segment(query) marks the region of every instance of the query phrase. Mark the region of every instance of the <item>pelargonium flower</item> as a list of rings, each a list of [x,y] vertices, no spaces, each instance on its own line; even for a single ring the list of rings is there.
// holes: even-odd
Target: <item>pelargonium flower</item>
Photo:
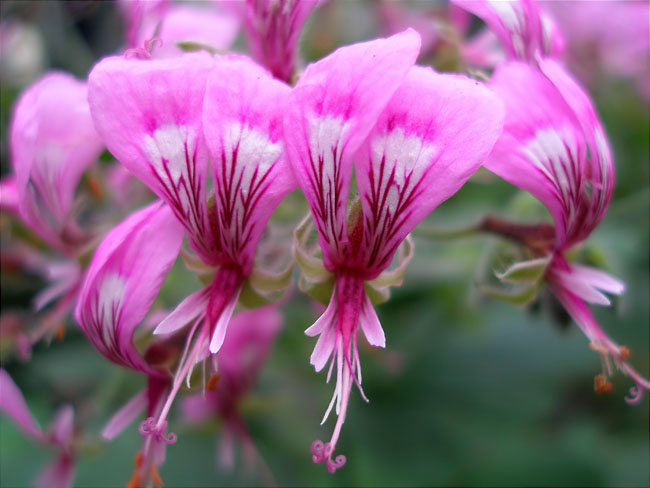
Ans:
[[[94,128],[87,101],[87,84],[63,72],[50,72],[27,89],[20,97],[14,108],[10,129],[12,175],[4,178],[0,187],[2,208],[12,213],[47,244],[60,253],[56,258],[48,257],[25,242],[12,242],[11,248],[3,248],[3,256],[13,251],[21,265],[42,276],[50,284],[35,297],[34,304],[37,312],[55,301],[54,306],[40,320],[38,326],[29,331],[24,350],[28,353],[29,347],[46,335],[64,332],[64,321],[74,305],[83,275],[82,267],[78,260],[93,236],[93,232],[79,226],[76,219],[82,206],[75,198],[75,191],[84,172],[97,161],[104,146]]]
[[[68,256],[73,256],[88,238],[75,222],[75,190],[84,171],[96,161],[103,148],[102,142],[94,128],[87,101],[87,88],[85,83],[63,72],[52,72],[47,74],[23,93],[15,106],[10,128],[11,160],[18,202],[18,209],[22,220],[47,243]],[[67,123],[61,124],[63,118]]]
[[[219,371],[218,376],[214,376],[206,392],[185,398],[181,404],[183,417],[190,423],[200,423],[218,416],[223,422],[217,457],[220,465],[225,468],[232,468],[234,464],[236,442],[240,444],[248,465],[251,466],[256,462],[262,463],[246,426],[240,414],[239,404],[242,399],[253,387],[265,362],[277,335],[282,327],[282,315],[276,307],[271,305],[251,311],[240,312],[233,318],[230,331],[217,357]]]
[[[547,57],[560,57],[564,49],[564,41],[553,19],[543,11],[534,0],[450,0],[455,4],[467,10],[482,19],[496,36],[503,46],[507,59],[515,59],[532,61],[539,55]],[[482,40],[482,45],[487,47],[486,38],[476,37]],[[473,58],[477,53],[475,44],[472,50]],[[492,54],[486,58],[495,58]],[[470,45],[475,43],[470,39]]]
[[[118,435],[143,409],[147,409],[148,417],[160,412],[171,385],[171,376],[168,371],[168,363],[181,352],[172,344],[160,342],[152,344],[143,355],[134,346],[134,334],[155,299],[167,273],[178,255],[184,234],[183,228],[167,205],[156,202],[130,216],[108,233],[98,247],[90,264],[76,308],[75,316],[81,328],[93,344],[106,358],[119,365],[145,374],[149,378],[146,390],[138,395],[116,414],[103,432],[104,438],[111,439]],[[164,459],[164,445],[175,440],[173,435],[167,436],[160,434],[146,437],[139,466],[134,476],[136,487],[157,475],[157,467]]]
[[[89,100],[95,123],[107,146],[117,159],[169,205],[189,235],[189,245],[197,254],[192,260],[204,268],[210,268],[207,278],[211,284],[186,298],[156,329],[154,334],[173,334],[192,322],[186,337],[186,354],[182,355],[167,402],[153,424],[153,431],[159,433],[164,429],[169,408],[184,378],[188,377],[197,363],[218,352],[223,342],[229,322],[242,290],[255,288],[254,277],[259,275],[254,266],[256,246],[270,216],[285,195],[297,186],[285,154],[281,122],[289,88],[247,58],[240,56],[226,56],[216,59],[206,53],[193,53],[166,60],[141,60],[112,57],[99,62],[89,76]],[[212,184],[208,185],[208,174],[212,175]]]
[[[335,405],[338,418],[331,440],[325,444],[318,440],[311,446],[315,463],[325,462],[332,473],[346,462],[344,456],[332,458],[344,421],[352,387],[355,383],[363,396],[357,338],[359,324],[369,344],[384,348],[385,337],[365,286],[382,281],[380,275],[391,263],[396,251],[409,232],[439,204],[458,190],[486,157],[502,128],[503,107],[497,97],[477,82],[461,76],[436,74],[432,69],[413,66],[419,51],[420,39],[416,32],[410,29],[394,36],[341,48],[322,60],[307,67],[293,90],[284,129],[290,156],[298,180],[308,201],[318,233],[325,271],[334,280],[330,301],[325,313],[305,332],[311,336],[320,335],[310,361],[319,372],[330,359],[330,373],[336,366],[337,380],[334,394],[324,420]],[[359,200],[347,206],[354,161]]]
[[[605,376],[613,374],[610,357],[619,369],[635,381],[630,402],[640,402],[643,389],[650,389],[650,383],[634,370],[628,361],[629,349],[612,341],[597,323],[585,303],[609,305],[610,301],[604,293],[619,295],[624,291],[624,284],[601,270],[571,263],[565,257],[566,252],[583,242],[601,221],[610,202],[614,181],[613,161],[606,135],[588,95],[556,61],[540,59],[537,68],[518,62],[510,62],[498,67],[490,83],[491,88],[503,99],[507,110],[504,131],[485,166],[509,182],[531,193],[547,207],[555,223],[555,236],[550,248],[540,250],[541,256],[528,263],[517,263],[504,276],[525,268],[538,267],[555,295],[591,342],[591,347],[602,355],[605,372],[596,378],[596,391],[612,389]]]
[[[277,78],[289,82],[295,70],[295,60],[298,41],[301,29],[308,16],[317,5],[319,0],[246,0],[244,19],[244,23],[253,56],[262,64]]]
[[[38,488],[69,488],[73,484],[76,466],[74,419],[74,409],[69,405],[62,406],[55,415],[47,431],[42,430],[32,415],[19,388],[4,369],[0,369],[0,411],[9,418],[28,436],[41,445],[53,448],[57,451],[57,456],[54,461],[41,471],[33,484]]]

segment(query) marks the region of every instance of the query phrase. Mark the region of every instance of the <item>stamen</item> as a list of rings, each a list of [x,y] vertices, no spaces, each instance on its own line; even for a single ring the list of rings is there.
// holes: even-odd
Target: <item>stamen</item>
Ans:
[[[627,361],[629,359],[630,355],[630,351],[628,347],[623,345],[619,347],[619,352],[622,358]]]
[[[151,474],[153,482],[158,488],[162,488],[163,484],[163,482],[158,470],[155,464],[151,464]]]
[[[143,463],[143,455],[142,451],[138,451],[135,456],[134,462],[136,467],[139,468],[141,468]]]
[[[164,419],[158,425],[156,421],[153,417],[149,417],[140,424],[139,431],[144,436],[151,436],[160,442],[163,442],[167,444],[172,444],[176,442],[177,438],[176,434],[172,432],[166,433],[167,423]]]
[[[613,385],[608,379],[605,375],[601,374],[602,375],[597,375],[594,379],[594,389],[597,394],[606,394],[612,391]]]
[[[214,373],[208,380],[206,385],[206,389],[209,391],[215,391],[218,383],[220,379],[220,377],[219,373]]]
[[[56,338],[58,342],[64,341],[63,340],[65,336],[65,323],[61,322],[56,330]]]
[[[135,469],[130,480],[129,480],[125,486],[125,488],[139,488],[141,487],[139,469]]]

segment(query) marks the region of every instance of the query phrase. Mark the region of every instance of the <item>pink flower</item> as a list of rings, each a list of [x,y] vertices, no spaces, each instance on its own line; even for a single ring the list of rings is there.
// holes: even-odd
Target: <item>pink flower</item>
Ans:
[[[20,97],[14,108],[10,131],[12,175],[4,179],[0,188],[2,208],[15,215],[48,244],[64,255],[52,260],[32,249],[30,245],[17,241],[9,248],[2,248],[3,257],[13,251],[21,265],[42,276],[50,284],[35,297],[34,306],[37,312],[51,303],[56,303],[39,321],[39,325],[24,336],[23,353],[29,354],[29,347],[45,336],[63,335],[65,319],[74,305],[84,272],[77,259],[93,236],[93,232],[81,228],[75,219],[83,207],[75,197],[75,191],[83,173],[95,163],[104,146],[94,128],[88,105],[86,84],[65,73],[51,72],[29,87]]]
[[[9,375],[4,369],[0,369],[0,410],[16,424],[26,435],[39,444],[53,448],[57,451],[57,456],[53,462],[43,469],[34,482],[35,486],[39,488],[67,488],[72,486],[76,467],[74,420],[74,410],[68,405],[61,407],[56,414],[47,432],[42,431],[30,411],[20,390]]]
[[[534,0],[452,0],[452,2],[479,17],[484,21],[500,42],[508,59],[534,60],[538,54],[547,57],[558,57],[562,54],[564,47],[564,41],[552,18],[545,13]],[[472,58],[481,58],[490,59],[494,58],[490,44],[486,44],[484,36],[479,34],[474,41],[470,40],[468,48]],[[486,50],[484,56],[478,56],[478,45],[483,45]],[[476,43],[480,38],[480,44]]]
[[[318,5],[318,0],[246,0],[245,21],[244,25],[247,32],[251,50],[255,58],[262,64],[277,78],[283,81],[290,81],[295,69],[295,60],[298,40],[302,26],[311,12]]]
[[[170,5],[164,2],[155,7],[156,2],[131,0],[131,4],[147,4],[142,13],[144,17],[137,30],[134,41],[129,43],[131,47],[127,50],[125,54],[146,59],[152,58],[157,59],[173,57],[180,55],[184,52],[178,44],[184,44],[195,49],[202,48],[218,51],[224,51],[230,48],[238,35],[241,24],[241,18],[230,8],[219,8],[217,2],[204,2],[200,4]]]
[[[613,342],[598,325],[584,302],[607,305],[611,302],[603,293],[620,294],[624,291],[624,283],[599,270],[569,263],[564,253],[584,241],[603,218],[611,197],[614,181],[613,161],[606,135],[587,94],[556,61],[539,59],[539,69],[517,62],[509,62],[497,68],[489,86],[503,99],[506,106],[506,119],[503,133],[485,166],[514,185],[531,193],[547,207],[555,222],[555,239],[545,276],[550,288],[591,342],[591,347],[602,355],[606,374],[612,374],[610,357],[619,369],[636,382],[631,401],[640,401],[642,389],[650,389],[650,383],[639,375],[628,363],[629,349]],[[597,379],[597,390],[603,390],[604,378]]]
[[[408,30],[394,36],[341,48],[322,60],[307,67],[293,90],[285,125],[288,148],[295,173],[309,203],[319,237],[324,266],[335,281],[330,303],[323,315],[305,332],[309,336],[320,335],[310,361],[319,372],[331,358],[329,376],[336,366],[337,380],[334,394],[324,420],[335,405],[338,418],[331,440],[327,444],[317,441],[311,446],[315,463],[326,461],[329,472],[333,472],[345,463],[345,456],[332,458],[345,417],[352,385],[356,384],[361,392],[361,373],[357,344],[358,325],[371,345],[385,347],[384,333],[364,285],[373,283],[390,264],[396,251],[411,230],[439,204],[457,191],[484,160],[501,131],[503,108],[498,98],[478,83],[462,76],[437,74],[430,69],[413,66],[421,45],[416,31]],[[354,160],[360,203],[347,206]]]
[[[15,106],[10,129],[11,159],[20,216],[27,225],[49,244],[69,256],[74,255],[89,237],[76,225],[74,199],[76,186],[85,170],[96,161],[103,148],[101,141],[94,128],[88,105],[86,84],[65,73],[52,72],[46,75],[24,92]],[[60,123],[63,118],[67,123]]]
[[[272,306],[268,306],[252,311],[238,313],[232,320],[231,329],[217,357],[218,373],[212,377],[208,383],[208,391],[186,398],[181,405],[184,417],[191,423],[199,423],[218,415],[224,423],[220,441],[218,457],[219,463],[223,468],[233,468],[235,454],[235,441],[239,441],[249,466],[260,459],[246,426],[239,412],[239,402],[253,387],[265,362],[276,337],[282,327],[282,317],[278,309]]]
[[[135,213],[117,226],[107,235],[98,247],[89,267],[78,301],[75,316],[80,326],[96,348],[113,363],[148,375],[148,384],[146,390],[138,395],[117,413],[102,433],[106,439],[114,439],[146,406],[149,417],[161,412],[166,395],[170,392],[171,379],[165,363],[177,353],[176,349],[163,342],[151,344],[143,356],[134,346],[134,334],[151,306],[167,274],[179,252],[183,237],[183,229],[168,206],[157,202]],[[156,468],[164,459],[164,445],[175,441],[174,434],[166,435],[164,426],[150,433],[145,440],[142,457],[137,476],[142,482],[157,474]]]
[[[582,81],[587,82],[591,85],[601,82],[603,73],[612,76],[628,78],[636,82],[638,91],[646,100],[650,100],[650,24],[647,20],[650,15],[650,5],[646,2],[625,2],[592,1],[588,2],[546,2],[545,5],[553,15],[565,35],[567,43],[567,62]]]
[[[91,71],[89,100],[96,125],[107,146],[120,162],[137,176],[170,206],[175,216],[188,232],[190,246],[199,256],[190,258],[213,274],[209,285],[186,298],[155,330],[154,334],[173,334],[192,322],[187,334],[185,352],[179,361],[171,392],[155,423],[156,432],[164,428],[169,408],[184,378],[188,377],[196,364],[218,352],[224,340],[229,322],[241,292],[253,270],[256,246],[270,216],[285,195],[297,186],[285,154],[281,122],[289,88],[248,59],[240,56],[229,56],[216,59],[205,53],[193,53],[170,59],[144,61],[114,57],[103,60]],[[208,174],[212,175],[212,185],[208,185]]]

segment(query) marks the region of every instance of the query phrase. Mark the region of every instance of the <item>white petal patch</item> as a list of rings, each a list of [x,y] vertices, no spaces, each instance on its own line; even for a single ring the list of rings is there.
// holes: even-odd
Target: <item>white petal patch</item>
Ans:
[[[439,152],[438,148],[413,135],[408,135],[399,127],[387,134],[374,138],[370,144],[370,165],[368,177],[369,193],[363,195],[371,209],[376,209],[367,222],[364,236],[365,248],[378,250],[383,247],[387,254],[392,254],[389,247],[387,247],[392,231],[404,223],[408,208],[416,199],[411,197],[416,191],[420,191],[419,184],[427,171],[432,167]],[[379,255],[370,259],[370,265],[374,265],[383,260],[385,256]]]
[[[508,30],[510,35],[512,44],[516,54],[520,57],[525,57],[525,44],[524,39],[527,24],[524,13],[519,2],[499,0],[490,0],[489,3],[492,9],[499,18],[504,27]]]
[[[341,157],[343,145],[347,131],[347,124],[340,118],[329,116],[318,118],[310,118],[308,130],[309,138],[309,147],[311,158],[310,164],[307,168],[316,199],[316,207],[314,214],[320,234],[333,246],[338,246],[345,221],[345,210],[346,204],[339,188],[342,184]]]
[[[399,196],[414,186],[422,177],[425,171],[430,165],[437,152],[435,147],[426,143],[418,137],[406,135],[401,128],[397,128],[385,136],[374,139],[371,143],[371,157],[374,170],[374,183],[381,190],[385,190],[389,184],[386,206],[389,213],[394,214],[399,202]],[[385,177],[395,169],[395,177],[392,181]],[[379,169],[383,158],[385,162],[385,167],[382,174]],[[405,181],[410,176],[409,183]]]
[[[157,128],[152,135],[145,135],[143,147],[145,154],[177,216],[194,236],[196,242],[202,244],[206,253],[211,254],[212,244],[206,237],[209,233],[206,222],[204,175],[199,173],[199,162],[195,159],[197,134],[186,126],[170,124]]]
[[[183,126],[168,125],[156,129],[152,136],[146,135],[144,149],[149,160],[160,177],[176,186],[183,172],[183,169],[186,164],[185,149],[185,142],[189,145],[187,128]],[[193,152],[193,148],[188,147],[188,152]]]
[[[118,274],[111,273],[104,276],[103,280],[98,288],[98,295],[93,312],[93,316],[99,318],[95,326],[98,332],[101,336],[105,345],[109,348],[115,343],[115,330],[119,322],[119,315],[124,302],[126,287],[126,280]]]
[[[237,122],[224,130],[223,152],[225,156],[215,168],[215,187],[220,209],[219,213],[222,244],[224,249],[234,259],[238,258],[243,248],[247,244],[253,228],[258,222],[253,216],[260,198],[267,190],[272,182],[271,172],[274,165],[282,156],[284,149],[282,142],[272,142],[265,133]]]
[[[566,226],[570,227],[576,216],[582,181],[581,177],[580,158],[577,147],[577,143],[570,130],[558,130],[551,128],[538,130],[532,140],[528,141],[523,151],[525,155],[553,184],[556,188],[568,214]]]

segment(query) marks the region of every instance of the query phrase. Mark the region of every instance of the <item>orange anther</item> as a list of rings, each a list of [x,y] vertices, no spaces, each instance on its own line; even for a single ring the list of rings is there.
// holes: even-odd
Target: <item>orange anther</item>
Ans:
[[[163,484],[162,478],[161,477],[156,466],[153,463],[151,466],[151,471],[152,479],[154,483],[158,488],[162,488]]]
[[[597,394],[605,394],[611,392],[613,388],[613,385],[608,379],[605,375],[601,374],[595,377],[594,382],[594,389]]]
[[[140,488],[140,483],[139,470],[137,469],[135,470],[134,470],[133,474],[130,480],[125,486],[125,488]]]
[[[220,376],[218,373],[214,373],[208,380],[206,385],[206,389],[210,391],[215,391],[216,389],[217,384],[220,378]]]
[[[65,335],[65,326],[64,322],[61,322],[56,330],[56,337],[59,342],[60,342],[64,339]]]
[[[137,468],[141,468],[142,466],[143,459],[143,455],[141,451],[138,451],[135,456],[134,463],[135,461],[135,465]]]
[[[91,193],[95,199],[99,200],[103,200],[103,191],[96,177],[93,174],[88,180],[88,186]]]
[[[619,352],[621,356],[624,360],[628,360],[630,356],[630,351],[628,347],[623,345],[619,347]]]

